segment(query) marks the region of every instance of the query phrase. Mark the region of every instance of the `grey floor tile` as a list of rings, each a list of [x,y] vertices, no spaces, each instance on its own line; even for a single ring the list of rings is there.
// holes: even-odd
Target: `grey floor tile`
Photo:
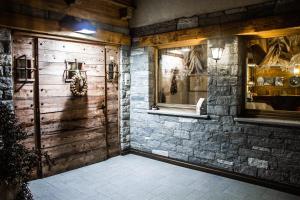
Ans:
[[[29,186],[34,196],[34,200],[300,200],[299,196],[289,194],[246,183],[202,172],[181,167],[158,161],[134,155],[128,155],[124,156],[118,156],[105,161],[54,176],[30,182]]]

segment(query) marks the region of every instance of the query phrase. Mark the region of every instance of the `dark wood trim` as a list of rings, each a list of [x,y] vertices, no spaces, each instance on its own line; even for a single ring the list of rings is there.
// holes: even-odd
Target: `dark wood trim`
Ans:
[[[108,123],[108,106],[107,99],[108,101],[107,94],[107,88],[108,90],[107,85],[107,50],[105,46],[104,55],[104,71],[105,75],[104,73],[105,85],[105,97],[104,102],[105,100],[104,104],[105,104],[104,108],[105,122],[105,134],[106,150],[106,158],[109,158],[109,151],[108,134],[109,130]]]
[[[278,119],[289,120],[293,120],[300,121],[300,116],[299,111],[289,111],[277,110],[273,111],[261,110],[255,110],[245,109],[244,114],[245,117],[254,117],[269,118]]]
[[[221,24],[211,25],[188,29],[178,30],[169,32],[154,34],[146,36],[136,37],[134,42],[136,46],[140,47],[151,46],[156,46],[159,48],[162,46],[173,46],[195,45],[208,38],[217,38],[221,31],[223,37],[235,35],[252,36],[257,36],[261,38],[267,38],[271,36],[275,37],[290,34],[299,33],[300,29],[299,12],[291,13],[271,16],[246,20],[232,22]]]
[[[39,62],[38,57],[39,59],[39,54],[38,50],[39,50],[38,46],[39,46],[38,38],[34,38],[34,69],[35,67],[34,74],[35,78],[34,85],[34,126],[35,132],[34,130],[35,144],[35,148],[38,154],[38,161],[37,172],[38,178],[42,178],[43,175],[42,170],[42,164],[41,145],[41,137],[40,118],[40,104],[39,85]]]
[[[245,109],[246,99],[247,87],[246,89],[247,75],[247,55],[246,38],[244,37],[239,37],[240,42],[239,46],[239,50],[241,55],[240,61],[242,66],[240,66],[241,73],[242,77],[241,76],[242,81],[241,96],[241,113],[239,113],[237,114],[244,115]]]
[[[61,36],[48,33],[40,33],[33,31],[24,30],[12,29],[14,35],[17,36],[23,36],[36,37],[44,39],[49,39],[61,41],[71,42],[88,44],[95,45],[107,45],[116,46],[120,46],[120,44],[115,44],[107,42],[103,42],[84,38],[78,38],[70,36]]]
[[[147,152],[146,152],[131,148],[129,151],[122,152],[122,156],[130,153],[133,154],[141,156],[160,161],[187,168],[196,170],[221,176],[253,184],[277,190],[293,194],[298,195],[300,196],[300,189],[296,187],[290,185],[278,183],[273,181],[269,181],[262,179],[237,173],[224,170],[216,168],[193,164],[182,161],[175,159],[158,155]]]

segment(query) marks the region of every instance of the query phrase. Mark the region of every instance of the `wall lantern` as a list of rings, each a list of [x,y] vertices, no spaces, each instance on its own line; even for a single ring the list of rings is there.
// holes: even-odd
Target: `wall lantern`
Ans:
[[[66,15],[60,21],[60,25],[61,27],[70,29],[73,31],[77,33],[88,34],[95,34],[96,32],[96,25],[95,25],[91,22],[89,20],[76,18],[72,16]]]
[[[224,49],[224,47],[220,45],[214,44],[216,45],[214,45],[210,47],[212,55],[212,57],[216,62],[221,59]]]
[[[219,39],[212,39],[211,41],[211,45],[213,45],[209,48],[211,49],[212,59],[214,59],[216,62],[221,59],[223,52],[225,48],[225,42],[223,40]]]

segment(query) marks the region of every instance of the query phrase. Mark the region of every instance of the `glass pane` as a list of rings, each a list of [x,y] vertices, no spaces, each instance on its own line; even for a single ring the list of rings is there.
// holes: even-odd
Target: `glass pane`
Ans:
[[[158,83],[158,103],[177,104],[187,104],[196,105],[200,98],[207,98],[207,47],[205,44],[196,46],[167,49],[159,50],[159,67],[158,74],[159,78]]]
[[[248,43],[247,70],[247,82],[246,109],[250,109],[270,111],[278,110],[293,111],[300,111],[300,35],[293,35],[295,36],[278,37],[274,38],[250,40]]]

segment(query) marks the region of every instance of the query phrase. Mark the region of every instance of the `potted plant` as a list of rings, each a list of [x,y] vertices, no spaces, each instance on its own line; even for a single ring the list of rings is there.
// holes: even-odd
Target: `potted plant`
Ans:
[[[1,200],[31,200],[32,196],[28,187],[27,184],[30,178],[33,169],[36,165],[37,161],[37,155],[34,150],[29,150],[20,142],[27,138],[27,134],[23,131],[20,125],[18,124],[14,114],[6,105],[0,103],[0,169],[0,192]]]

